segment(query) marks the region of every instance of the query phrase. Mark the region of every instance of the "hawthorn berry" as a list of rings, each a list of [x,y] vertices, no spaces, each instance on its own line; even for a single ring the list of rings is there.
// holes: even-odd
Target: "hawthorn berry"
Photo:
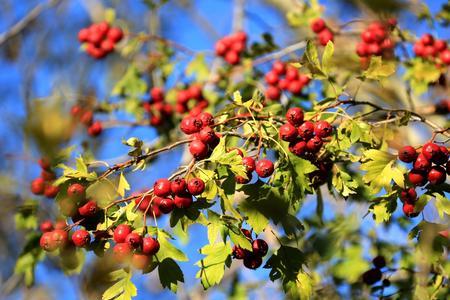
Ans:
[[[300,95],[303,88],[303,85],[300,80],[293,80],[288,84],[288,88],[289,92],[290,92],[295,95]]]
[[[330,136],[332,134],[333,128],[329,123],[329,122],[322,120],[318,120],[314,125],[314,132],[318,137],[323,138]]]
[[[43,170],[42,169],[40,176],[40,177],[46,181],[51,181],[55,179],[56,177],[55,173],[53,171]]]
[[[140,270],[145,270],[150,264],[152,260],[151,256],[141,253],[134,253],[131,258],[131,263],[134,268]]]
[[[266,90],[265,95],[269,100],[271,100],[275,101],[280,99],[281,95],[281,91],[279,87],[270,85],[271,86],[268,86]]]
[[[427,159],[423,153],[420,153],[415,161],[413,165],[414,170],[427,171],[430,169],[431,165],[430,161]]]
[[[48,232],[44,232],[40,238],[40,239],[39,243],[41,248],[46,251],[49,252],[55,251],[58,247],[55,241],[53,241],[52,236],[52,231]]]
[[[269,72],[265,74],[265,80],[267,84],[272,85],[276,85],[278,83],[279,79],[278,75],[277,73],[273,71],[269,71]]]
[[[284,75],[286,72],[286,68],[284,63],[280,61],[275,61],[272,66],[272,71],[276,73],[274,74],[280,75]]]
[[[203,125],[203,122],[199,118],[191,116],[186,116],[188,117],[183,118],[180,124],[180,128],[184,133],[189,135],[192,134],[196,133],[200,131]]]
[[[65,246],[67,244],[68,240],[68,232],[64,230],[60,229],[56,229],[51,232],[51,241],[54,242],[57,248],[61,248]]]
[[[123,32],[120,28],[116,27],[111,27],[113,28],[110,28],[107,34],[107,39],[115,43],[119,42],[123,37]]]
[[[78,208],[78,212],[81,216],[86,217],[90,217],[94,216],[97,212],[98,207],[95,201],[89,200],[91,201],[89,201],[80,207]]]
[[[236,245],[234,245],[232,249],[232,254],[233,258],[238,259],[244,259],[245,256],[246,258],[246,250]]]
[[[198,134],[198,136],[199,140],[206,144],[211,144],[215,141],[216,137],[216,135],[214,131],[211,127],[203,127]]]
[[[142,244],[143,239],[142,238],[139,234],[135,232],[132,232],[128,234],[125,239],[125,242],[129,244],[129,245],[132,249],[136,249],[140,247]]]
[[[158,240],[152,237],[144,237],[142,241],[142,253],[149,255],[153,255],[157,253],[159,251],[160,247]]]
[[[119,262],[124,262],[129,259],[132,253],[132,249],[128,243],[122,242],[121,243],[117,243],[113,248],[113,254],[115,259]]]
[[[279,135],[282,140],[290,142],[295,140],[297,138],[298,134],[297,128],[292,125],[293,124],[287,123],[285,124],[283,124],[279,129]]]
[[[54,228],[57,229],[65,229],[67,226],[67,222],[64,220],[59,220],[55,222]]]
[[[41,195],[44,193],[45,187],[45,182],[43,178],[40,177],[35,179],[31,182],[31,192],[36,195]]]
[[[252,157],[247,156],[242,158],[242,162],[246,169],[246,171],[251,173],[252,172],[255,170],[256,166],[255,159],[254,161],[253,157]]]
[[[202,121],[202,126],[207,127],[205,126],[210,126],[214,125],[214,119],[213,115],[207,112],[202,112],[196,117]]]
[[[54,228],[53,224],[50,220],[47,220],[43,221],[40,225],[40,229],[42,233],[43,231],[43,233],[52,231]]]
[[[103,130],[102,123],[100,121],[96,121],[90,126],[89,126],[88,130],[88,134],[93,137],[95,137],[101,134]]]
[[[381,269],[386,266],[386,261],[384,257],[384,256],[379,255],[375,257],[372,261],[373,264],[376,268]]]
[[[171,192],[175,195],[181,194],[186,192],[187,186],[186,180],[183,178],[177,178],[171,182]]]
[[[411,146],[405,146],[401,148],[398,153],[399,160],[400,160],[406,163],[410,163],[414,161],[417,157],[418,156],[415,148]]]
[[[266,242],[264,240],[260,239],[255,239],[252,243],[252,247],[253,253],[257,255],[262,257],[266,255],[268,251],[268,246]]]
[[[82,185],[78,183],[74,183],[70,185],[69,185],[67,189],[67,196],[77,200],[77,201],[81,200],[85,198],[85,187]]]
[[[192,200],[192,195],[186,192],[184,193],[178,194],[175,196],[173,201],[175,206],[179,208],[188,208],[192,205],[193,199]]]
[[[440,151],[434,156],[432,161],[436,164],[438,165],[442,165],[446,163],[448,161],[449,157],[449,153],[448,149],[444,146],[440,146]]]
[[[91,240],[91,238],[89,232],[83,229],[78,229],[80,230],[76,230],[72,235],[72,240],[75,246],[79,247],[83,247],[89,244]]]
[[[51,163],[48,158],[44,157],[43,157],[38,160],[38,162],[39,166],[44,170],[50,170],[51,166]]]
[[[411,183],[415,186],[424,186],[427,181],[427,174],[419,170],[414,170],[413,168],[408,174],[408,178]]]
[[[306,144],[306,148],[309,152],[313,153],[317,153],[321,148],[323,144],[323,143],[322,139],[318,136],[313,136]]]
[[[368,285],[372,285],[382,279],[382,273],[379,269],[375,268],[373,268],[363,273],[362,278],[363,282]]]
[[[298,69],[294,67],[289,65],[288,67],[287,65],[285,79],[289,82],[296,80],[299,78],[299,74]]]
[[[250,182],[252,178],[252,173],[248,172],[246,173],[246,177],[237,175],[235,178],[236,182],[239,184],[246,184]]]
[[[308,140],[314,136],[314,123],[310,121],[306,121],[298,127],[298,133],[301,138],[305,140]]]
[[[193,140],[189,145],[189,149],[190,153],[194,156],[195,159],[200,160],[206,158],[208,154],[208,145],[199,140]]]
[[[244,266],[250,269],[256,269],[261,266],[262,262],[262,258],[252,253],[248,253],[243,259]]]
[[[108,53],[114,51],[115,46],[114,42],[113,42],[109,40],[103,40],[100,45],[100,47],[104,52]]]
[[[171,213],[174,207],[174,202],[172,199],[168,198],[155,198],[154,201],[157,201],[158,206],[161,212],[165,214]]]
[[[158,179],[154,184],[153,191],[156,196],[164,198],[165,197],[169,196],[171,193],[171,183],[168,179],[164,178],[160,178],[162,179]]]
[[[301,140],[296,140],[298,141],[291,142],[289,145],[289,151],[297,156],[301,157],[304,156],[307,150],[307,144],[305,141]]]
[[[297,107],[293,107],[288,110],[286,114],[286,118],[289,123],[295,127],[296,127],[300,126],[303,122],[304,116],[303,110],[301,108]]]
[[[116,243],[124,243],[126,239],[126,238],[131,232],[131,228],[129,225],[125,224],[119,224],[115,229],[113,234],[113,238]]]
[[[316,18],[318,19],[314,19],[311,23],[311,30],[315,33],[319,33],[325,29],[326,29],[326,24],[324,20],[320,18]]]
[[[323,46],[326,46],[329,41],[334,41],[334,36],[332,32],[328,29],[323,29],[318,35],[318,39],[319,43]]]
[[[258,161],[257,160],[255,170],[259,177],[264,178],[271,176],[274,171],[274,166],[272,162],[270,160],[266,159],[262,159]]]
[[[188,181],[187,188],[190,194],[195,195],[193,196],[199,195],[204,192],[205,188],[205,184],[203,180],[199,178],[193,178]]]
[[[439,166],[433,166],[428,173],[427,178],[430,183],[430,184],[435,185],[441,184],[445,182],[446,178],[446,171],[443,167]]]
[[[152,88],[150,91],[150,95],[153,102],[154,103],[159,103],[164,101],[164,90],[160,87],[152,87]]]
[[[440,152],[440,148],[437,144],[433,143],[430,142],[423,145],[422,150],[421,152],[426,159],[432,161],[434,161],[434,159]]]
[[[402,190],[400,196],[401,201],[404,202],[414,203],[417,199],[417,193],[414,188],[410,188],[408,189]]]
[[[55,198],[59,191],[59,187],[52,184],[46,184],[45,187],[44,191],[44,195],[48,198]]]
[[[402,209],[404,213],[407,217],[412,217],[414,215],[415,211],[415,209],[414,204],[409,203],[405,202]]]
[[[237,51],[228,51],[225,55],[225,59],[228,63],[232,65],[236,65],[239,64],[240,60],[240,59],[239,55]]]

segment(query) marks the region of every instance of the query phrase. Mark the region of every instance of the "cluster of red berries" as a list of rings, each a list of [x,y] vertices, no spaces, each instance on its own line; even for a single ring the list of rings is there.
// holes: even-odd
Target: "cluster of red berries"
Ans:
[[[52,169],[50,162],[45,158],[41,158],[38,162],[41,168],[41,172],[40,177],[34,179],[31,183],[31,192],[36,195],[44,195],[49,198],[55,198],[59,191],[59,187],[52,184],[56,177],[55,173]]]
[[[430,34],[424,34],[420,39],[415,42],[413,49],[416,56],[421,57],[428,60],[435,61],[439,56],[440,62],[449,65],[450,63],[450,49],[448,49],[447,42],[441,39],[436,39]]]
[[[262,258],[267,254],[268,250],[268,246],[266,242],[262,239],[253,239],[252,234],[249,230],[245,229],[241,229],[242,232],[251,243],[252,247],[252,251],[247,250],[240,247],[241,246],[234,245],[232,250],[232,254],[233,258],[238,259],[243,259],[244,266],[250,269],[256,269],[261,266],[262,262]]]
[[[40,240],[40,247],[46,251],[53,251],[66,245],[68,240],[68,235],[65,229],[67,225],[65,221],[58,221],[54,224],[49,220],[44,220],[40,225],[40,229],[42,233]]]
[[[245,32],[240,31],[233,34],[224,37],[216,42],[215,47],[215,52],[217,56],[224,57],[225,61],[232,65],[236,65],[240,63],[241,55],[246,48],[247,36]]]
[[[368,285],[372,285],[381,280],[382,278],[382,269],[387,266],[386,265],[386,261],[384,257],[380,255],[377,255],[372,261],[372,265],[373,263],[374,267],[363,273],[362,278],[363,282]],[[384,279],[382,283],[385,287],[390,285],[390,281],[388,279]]]
[[[159,126],[163,125],[166,120],[173,115],[173,107],[169,103],[165,102],[165,97],[163,89],[159,87],[153,87],[150,91],[151,98],[149,102],[144,102],[143,105],[144,108],[149,115],[150,119],[150,124],[153,126]]]
[[[444,146],[440,146],[432,142],[424,144],[419,154],[413,146],[403,146],[398,153],[399,160],[406,163],[413,163],[413,168],[409,171],[408,176],[409,182],[414,186],[423,186],[428,183],[431,185],[438,185],[444,183],[446,180],[446,173],[450,174],[449,150]],[[417,194],[414,188],[409,188],[402,191],[400,198],[403,203],[403,211],[407,217],[412,217],[417,216],[419,212],[415,211],[415,203],[417,199]]]
[[[62,214],[68,217],[73,217],[71,218],[75,221],[83,219],[87,221],[87,219],[96,217],[99,210],[96,202],[92,200],[86,198],[85,188],[83,184],[77,183],[72,183],[67,187],[66,194],[67,197],[65,197],[59,201],[59,207]]]
[[[115,229],[113,235],[114,242],[116,243],[113,249],[114,258],[119,262],[127,262],[131,260],[131,264],[137,269],[144,270],[149,267],[152,261],[152,256],[156,254],[159,251],[160,247],[158,240],[152,237],[142,237],[138,232],[133,232],[131,227],[126,224],[120,224]]]
[[[265,82],[269,85],[266,90],[266,97],[270,100],[279,100],[281,96],[281,91],[288,91],[295,95],[301,94],[303,88],[310,83],[310,77],[304,74],[299,73],[298,69],[292,66],[287,65],[280,61],[275,61],[272,66],[271,70],[265,74]]]
[[[378,21],[373,21],[361,34],[361,42],[358,43],[356,47],[356,52],[359,57],[368,59],[372,56],[382,56],[388,58],[393,57],[393,50],[395,46],[395,42],[389,37],[389,24],[384,24]]]
[[[323,46],[326,46],[329,41],[333,41],[334,39],[334,35],[333,33],[329,28],[326,23],[322,18],[318,18],[318,19],[313,20],[310,25],[313,32],[317,34],[317,39],[319,43]]]
[[[171,181],[165,178],[160,178],[154,184],[153,191],[154,197],[148,196],[141,198],[137,198],[135,202],[139,210],[144,211],[148,210],[149,205],[153,205],[150,207],[157,218],[162,214],[169,214],[176,207],[182,209],[187,209],[193,204],[193,196],[197,196],[203,193],[205,189],[205,184],[203,180],[199,178],[192,178],[188,180],[181,178],[177,178]]]
[[[227,152],[236,151],[242,158],[242,163],[246,170],[246,178],[242,176],[236,176],[235,181],[240,184],[246,184],[250,182],[252,178],[253,171],[255,171],[260,178],[265,178],[269,177],[273,174],[274,170],[274,166],[273,162],[267,159],[260,159],[256,161],[253,157],[249,156],[244,156],[242,150],[238,148],[232,148]]]
[[[441,99],[435,106],[435,110],[436,114],[445,115],[450,113],[450,99]]]
[[[87,131],[90,136],[95,137],[101,134],[103,130],[102,123],[99,121],[94,121],[94,114],[92,110],[88,110],[83,108],[79,105],[74,105],[71,109],[71,115],[80,122],[87,127]]]
[[[116,27],[111,27],[107,22],[103,21],[103,22],[93,24],[86,28],[81,29],[78,33],[78,40],[82,43],[86,43],[86,52],[92,57],[98,59],[104,58],[105,56],[114,51],[115,45],[117,43],[123,38],[123,32],[120,28]]]
[[[175,109],[177,113],[182,114],[188,112],[192,115],[197,115],[203,111],[209,105],[208,101],[204,97],[201,85],[195,84],[191,84],[193,85],[187,87],[183,89],[178,90],[176,100],[176,104]],[[195,105],[190,104],[195,101]]]
[[[195,159],[199,160],[203,159],[207,157],[211,154],[213,149],[217,146],[220,140],[220,136],[211,128],[214,124],[214,117],[210,113],[202,112],[195,116],[190,115],[183,118],[180,124],[181,131],[188,135],[192,135],[194,137],[193,141],[189,145],[189,152],[193,155]]]

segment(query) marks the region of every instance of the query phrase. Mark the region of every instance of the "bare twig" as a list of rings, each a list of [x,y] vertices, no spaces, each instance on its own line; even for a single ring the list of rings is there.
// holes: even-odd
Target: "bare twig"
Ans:
[[[258,58],[253,61],[253,66],[254,66],[273,60],[278,59],[291,53],[304,48],[306,47],[306,41],[301,41],[299,42],[291,45],[284,48],[280,50],[269,54]]]

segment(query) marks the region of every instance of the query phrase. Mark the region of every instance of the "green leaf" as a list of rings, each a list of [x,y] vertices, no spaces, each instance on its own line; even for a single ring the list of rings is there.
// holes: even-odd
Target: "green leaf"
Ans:
[[[281,278],[284,281],[291,281],[296,282],[298,274],[302,271],[302,267],[305,262],[305,255],[298,249],[293,247],[287,246],[282,245],[268,260],[263,268],[270,269],[269,278],[273,281]]]
[[[391,61],[386,62],[381,60],[383,59],[379,56],[372,56],[370,62],[370,64],[367,70],[363,72],[363,77],[370,79],[376,80],[380,80],[389,76],[395,73],[395,62]]]
[[[323,79],[327,78],[327,76],[323,71],[320,63],[317,49],[315,43],[312,41],[308,41],[307,44],[305,53],[303,58],[306,62],[306,65],[313,75],[314,78],[319,79]]]
[[[330,68],[332,67],[331,61],[334,53],[334,45],[332,41],[328,41],[327,45],[326,46],[322,55],[322,70],[324,74],[329,75]]]
[[[119,181],[117,189],[118,194],[122,197],[124,197],[125,193],[126,190],[130,190],[130,186],[122,172],[121,173],[119,179]]]
[[[112,95],[124,95],[132,97],[138,97],[144,95],[148,89],[146,82],[142,79],[140,74],[137,68],[133,63],[128,68],[125,74],[122,79],[117,82],[112,91]]]
[[[225,243],[222,242],[217,244],[207,245],[200,249],[200,253],[206,256],[195,264],[201,268],[196,274],[196,278],[200,278],[204,289],[207,289],[214,285],[219,284],[224,274],[225,266],[229,266],[231,263],[231,247],[229,242]]]
[[[207,64],[205,60],[205,55],[202,53],[200,53],[188,64],[185,71],[187,76],[189,76],[196,75],[196,79],[199,81],[204,81],[208,79],[209,77],[209,69]]]
[[[345,198],[346,198],[352,194],[355,194],[358,187],[358,182],[353,180],[351,175],[346,172],[342,170],[336,165],[335,166],[336,172],[333,176],[332,180],[332,184],[341,195]]]
[[[410,60],[410,65],[408,66],[404,75],[404,79],[409,81],[411,87],[415,94],[419,95],[427,91],[430,83],[437,82],[441,74],[441,70],[436,67],[435,63],[418,58],[413,58],[415,59]]]
[[[379,201],[374,204],[371,205],[369,209],[373,214],[376,224],[379,224],[383,222],[387,222],[389,221],[392,214],[395,210],[397,206],[396,198],[396,194],[394,192],[393,194],[381,197],[373,201]]]
[[[242,105],[242,97],[239,91],[235,91],[233,94],[233,98],[235,103],[239,105]]]
[[[106,9],[105,8],[104,16],[104,20],[110,24],[111,24],[115,21],[116,17],[116,11],[114,9],[110,8]]]
[[[91,184],[86,190],[86,196],[96,202],[99,207],[103,208],[105,207],[117,198],[118,194],[117,190],[115,186],[112,182],[105,178],[97,181]]]
[[[209,159],[212,162],[225,166],[238,176],[243,176],[241,177],[247,178],[246,171],[245,167],[242,162],[242,158],[237,151],[226,152],[225,139],[220,139],[219,143],[214,150]]]
[[[269,219],[255,206],[258,206],[258,203],[254,203],[249,201],[242,201],[239,205],[238,207],[241,212],[247,217],[246,222],[252,227],[256,234],[257,234],[261,233],[267,226],[269,223]]]
[[[239,228],[235,226],[230,226],[228,232],[231,240],[234,244],[239,246],[244,249],[250,250],[251,251],[252,250],[252,246],[250,242],[243,234]]]
[[[188,261],[188,259],[184,253],[169,242],[169,239],[173,239],[166,232],[162,230],[158,230],[158,240],[160,244],[160,251],[158,251],[157,255],[156,255],[159,261],[162,261],[167,258],[171,258],[175,260],[182,261]]]
[[[433,194],[435,197],[435,205],[438,212],[440,218],[443,219],[444,219],[444,214],[449,215],[450,215],[450,200],[446,197],[443,195],[439,193],[433,193]]]
[[[124,270],[118,270],[109,274],[109,281],[118,281],[110,287],[103,293],[102,300],[130,300],[137,295],[137,289],[131,280],[132,274]]]
[[[178,282],[184,282],[184,277],[182,271],[178,265],[172,258],[166,258],[158,264],[158,272],[161,284],[165,288],[169,288],[173,292],[177,292],[178,286]]]
[[[34,229],[38,226],[38,222],[36,214],[38,206],[38,202],[33,200],[28,200],[30,201],[27,201],[22,205],[18,207],[18,211],[14,216],[15,224],[17,229]]]
[[[34,282],[34,271],[36,266],[38,262],[44,260],[45,254],[41,247],[39,246],[40,234],[35,232],[26,236],[26,239],[24,247],[21,253],[17,259],[14,269],[14,274],[19,275],[23,275],[24,277],[25,284],[27,287],[31,286]]]

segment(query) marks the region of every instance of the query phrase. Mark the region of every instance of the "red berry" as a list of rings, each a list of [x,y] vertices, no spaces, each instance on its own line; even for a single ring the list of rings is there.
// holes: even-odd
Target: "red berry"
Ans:
[[[131,228],[129,225],[123,224],[119,224],[114,231],[113,236],[115,242],[118,243],[124,243],[126,238],[129,233],[131,233]]]
[[[318,137],[323,138],[330,136],[332,134],[333,128],[329,123],[329,122],[322,120],[318,120],[314,125],[314,132]]]
[[[77,209],[80,215],[86,217],[90,217],[94,216],[97,212],[98,207],[95,201],[90,200],[85,204]]]
[[[196,117],[202,121],[202,125],[203,127],[210,126],[214,125],[214,118],[211,113],[206,112],[202,112]]]
[[[186,192],[185,193],[176,195],[174,198],[174,205],[179,208],[188,208],[192,205],[193,199],[192,200],[192,195]]]
[[[444,50],[440,53],[440,58],[443,63],[447,65],[450,65],[450,50],[448,49]]]
[[[240,60],[240,58],[238,52],[234,51],[228,51],[225,55],[225,59],[228,63],[232,65],[236,65],[239,64]]]
[[[416,56],[421,57],[423,57],[425,54],[425,47],[422,43],[418,42],[416,42],[413,47],[413,50]],[[442,59],[442,52],[441,54],[441,61]],[[450,60],[450,56],[449,54],[449,58]],[[449,53],[450,55],[450,50]]]
[[[272,66],[272,70],[275,74],[280,75],[284,75],[286,72],[286,68],[284,63],[280,61],[275,61]]]
[[[399,160],[404,161],[402,162],[410,163],[414,161],[417,157],[417,153],[414,147],[410,146],[405,146],[401,148],[398,153]]]
[[[199,140],[193,140],[189,145],[189,149],[190,153],[194,156],[194,158],[198,160],[206,158],[208,154],[208,147],[206,144]]]
[[[54,228],[52,222],[49,220],[45,220],[47,221],[43,221],[40,225],[40,229],[42,233],[43,231],[43,233],[52,231]]]
[[[258,256],[251,253],[250,254],[245,256],[243,260],[244,264],[244,266],[250,269],[256,269],[261,266],[262,262],[262,258],[259,256]]]
[[[68,240],[68,232],[64,230],[60,229],[56,229],[51,232],[51,236],[50,238],[53,243],[55,243],[56,247],[61,248],[65,246],[67,244]]]
[[[381,269],[385,267],[386,265],[386,261],[384,257],[384,256],[379,255],[375,257],[372,261],[373,265],[378,269]]]
[[[139,253],[135,253],[132,255],[131,262],[132,266],[136,269],[140,270],[144,270],[150,265],[151,261],[152,261],[151,256],[144,254]]]
[[[195,195],[199,195],[204,192],[205,188],[205,184],[203,180],[199,178],[193,178],[189,180],[187,186],[189,193],[195,196]]]
[[[277,73],[273,71],[269,71],[265,76],[265,81],[270,85],[276,85],[278,82],[279,78]]]
[[[171,193],[171,183],[168,179],[164,178],[160,178],[162,179],[158,179],[154,184],[154,194],[159,197],[166,197],[170,195]]]
[[[81,29],[78,33],[78,40],[82,43],[87,42],[89,38],[90,32],[87,28],[85,28]]]
[[[55,173],[52,171],[42,170],[40,176],[40,177],[46,181],[51,181],[55,179],[56,177]]]
[[[406,202],[413,203],[417,200],[417,194],[414,188],[408,188],[410,189],[403,190],[401,191],[400,198],[402,202]]]
[[[159,241],[151,237],[144,237],[142,243],[142,253],[149,255],[153,255],[157,253],[159,251],[160,247]]]
[[[220,40],[216,42],[215,47],[215,52],[217,56],[224,56],[226,53],[228,49],[227,45],[221,40]]]
[[[41,195],[44,193],[45,187],[45,182],[43,178],[40,177],[35,179],[31,182],[31,192],[36,195]]]
[[[285,76],[286,80],[290,81],[297,80],[299,76],[299,72],[298,72],[297,68],[296,68],[292,66],[287,66],[286,70],[286,74]]]
[[[323,144],[323,142],[321,138],[317,136],[313,136],[306,144],[306,148],[309,152],[313,153],[317,153],[321,148]]]
[[[432,161],[436,164],[438,165],[442,165],[446,163],[447,162],[449,157],[449,153],[448,149],[444,146],[440,146],[440,151],[434,156]]]
[[[368,285],[372,285],[382,279],[382,273],[379,269],[375,268],[373,268],[363,273],[362,278],[364,283]]]
[[[281,90],[276,86],[271,86],[273,85],[269,86],[268,86],[266,90],[265,95],[267,99],[275,101],[280,99],[281,95]]]
[[[199,140],[206,144],[210,144],[214,142],[216,138],[216,136],[214,131],[212,128],[208,126],[209,127],[204,127],[203,130],[202,128],[198,134],[198,136]]]
[[[142,244],[142,236],[135,232],[132,232],[128,234],[125,239],[125,242],[129,244],[129,245],[132,249],[136,249],[140,247]]]
[[[150,91],[150,95],[153,102],[153,103],[157,103],[165,101],[164,100],[164,90],[160,87],[153,87]]]
[[[120,28],[116,27],[112,27],[108,32],[107,35],[107,39],[115,43],[119,42],[123,37],[123,32]]]
[[[303,90],[303,85],[301,81],[299,80],[294,80],[289,83],[288,88],[289,92],[290,92],[295,95],[297,95],[301,94],[302,88]]]
[[[171,182],[171,192],[176,195],[181,194],[186,192],[187,186],[186,180],[183,178],[177,178]]]
[[[423,186],[427,181],[427,175],[421,171],[417,170],[411,170],[408,174],[408,178],[411,183],[415,186]]]
[[[42,249],[46,251],[51,252],[57,249],[58,247],[54,241],[52,239],[52,231],[48,232],[45,232],[41,237],[39,242]]]
[[[374,36],[374,41],[379,44],[386,38],[386,31],[383,29],[379,28],[372,31]]]
[[[435,41],[433,45],[436,51],[439,52],[443,51],[443,50],[447,49],[447,42],[441,39],[439,39]]]
[[[97,121],[96,120],[88,129],[88,134],[93,137],[95,137],[101,134],[103,130],[103,128],[101,122]]]
[[[305,141],[301,140],[299,141],[295,141],[290,143],[289,146],[289,151],[297,156],[301,157],[304,156],[307,150],[307,144]]]
[[[295,128],[292,124],[288,123],[284,124],[279,128],[279,135],[282,140],[290,142],[295,140],[297,138],[298,134],[297,128]]]
[[[258,161],[257,161],[255,170],[259,177],[264,178],[271,176],[274,171],[274,166],[272,162],[270,160],[266,159],[262,159]]]
[[[55,198],[59,191],[59,187],[57,186],[51,185],[53,184],[48,184],[47,186],[46,184],[44,191],[44,195],[48,198]]]
[[[83,247],[89,244],[91,240],[91,238],[89,232],[83,229],[79,229],[74,232],[72,236],[72,240],[75,246],[79,247]]]
[[[255,170],[256,166],[255,159],[254,161],[253,157],[243,157],[242,160],[242,162],[246,169],[246,171],[251,173],[252,172]]]
[[[145,212],[150,204],[151,202],[151,196],[147,196],[145,197],[139,197],[134,200],[136,205],[138,205],[138,209],[141,211]]]
[[[252,234],[251,230],[245,229],[246,228],[241,228],[241,231],[244,236],[250,241],[252,240]]]
[[[68,196],[77,200],[81,200],[85,198],[85,187],[82,185],[78,183],[76,183],[69,185],[69,187],[67,189],[67,196]]]
[[[60,221],[56,221],[55,224],[55,229],[65,229],[67,226],[67,222],[64,220],[58,220]]]
[[[368,45],[369,54],[377,56],[381,55],[382,51],[382,49],[380,45],[378,44],[373,43]]]
[[[184,133],[189,135],[192,134],[199,132],[203,126],[203,125],[202,121],[198,118],[197,117],[187,116],[181,121],[180,128]]]
[[[157,201],[158,206],[161,212],[165,214],[166,214],[170,213],[173,209],[174,207],[174,203],[172,199],[168,198],[155,198],[154,202],[155,201]]]
[[[234,33],[232,37],[237,41],[244,42],[244,44],[247,40],[247,35],[246,33],[242,31],[237,31],[239,32]]]
[[[322,46],[326,46],[329,41],[333,42],[334,38],[334,36],[332,32],[328,29],[325,29],[318,34],[318,38],[319,42]]]
[[[415,209],[414,204],[413,204],[406,202],[403,204],[403,208],[402,208],[405,215],[409,217],[413,215],[415,213]]]
[[[423,145],[421,153],[422,153],[424,157],[428,160],[433,161],[436,156],[439,155],[440,151],[440,147],[436,144],[430,142]]]
[[[433,45],[434,41],[434,39],[432,35],[430,34],[425,34],[421,37],[420,41],[421,41],[423,45],[427,46],[429,45]]]
[[[308,85],[311,80],[311,79],[308,75],[304,74],[299,74],[299,79],[298,79],[303,86]]]
[[[318,19],[314,19],[311,23],[311,28],[314,33],[319,33],[325,29],[326,28],[326,24],[324,20],[320,18],[316,18]]]
[[[296,127],[300,126],[303,122],[304,116],[303,110],[301,108],[297,107],[293,107],[288,110],[286,114],[286,118],[289,123]]]
[[[287,90],[289,85],[290,81],[285,78],[283,78],[279,80],[277,87],[282,90]],[[279,91],[279,92],[281,96],[281,91]],[[267,95],[267,90],[266,93]]]
[[[298,128],[298,133],[301,138],[305,140],[308,140],[314,136],[314,131],[315,127],[313,122],[309,121],[305,121],[305,122],[301,124]]]
[[[103,49],[99,48],[93,44],[87,44],[86,51],[90,56],[96,59],[100,59],[104,57],[105,57],[106,53]]]
[[[424,56],[427,57],[432,58],[430,57],[434,57],[439,53],[437,53],[435,48],[432,46],[425,46],[424,49]]]
[[[44,157],[43,157],[38,160],[38,163],[43,170],[50,170],[51,167],[51,163],[48,158]]]
[[[241,176],[237,175],[235,178],[236,182],[239,184],[246,184],[250,182],[252,178],[252,174],[251,172],[247,172],[246,175],[246,177]]]
[[[361,38],[366,44],[370,44],[374,42],[375,42],[375,36],[373,32],[369,30],[366,30],[361,33]]]
[[[115,45],[112,41],[108,40],[103,40],[100,45],[100,48],[107,53],[114,51]]]
[[[236,245],[234,245],[232,249],[232,254],[233,258],[238,259],[244,259],[244,258],[246,255],[247,251],[244,249]]]
[[[394,48],[395,46],[395,44],[391,39],[387,38],[385,39],[384,39],[380,45],[382,50],[390,50]]]
[[[252,246],[253,252],[254,254],[262,257],[266,255],[268,251],[268,246],[266,242],[264,240],[260,239],[257,239],[252,242]]]
[[[129,259],[132,253],[132,249],[129,245],[128,243],[122,242],[120,243],[118,243],[114,246],[113,251],[114,258],[119,262],[124,262]]]
[[[443,168],[439,166],[433,166],[429,172],[427,177],[430,184],[435,185],[441,184],[445,182],[446,178],[446,170]]]
[[[427,171],[430,169],[431,165],[430,161],[427,159],[423,153],[420,153],[417,157],[416,161],[414,162],[413,167],[415,170],[426,171]]]

